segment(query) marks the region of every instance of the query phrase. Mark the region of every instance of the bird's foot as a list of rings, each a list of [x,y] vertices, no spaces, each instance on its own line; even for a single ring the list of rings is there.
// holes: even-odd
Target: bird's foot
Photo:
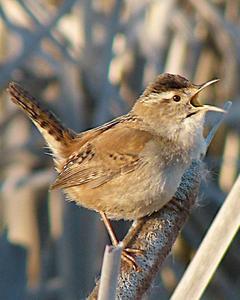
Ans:
[[[138,265],[134,256],[139,255],[143,255],[143,251],[140,249],[124,248],[122,251],[122,260],[126,262],[131,267],[136,271],[139,272],[141,271],[141,269]]]

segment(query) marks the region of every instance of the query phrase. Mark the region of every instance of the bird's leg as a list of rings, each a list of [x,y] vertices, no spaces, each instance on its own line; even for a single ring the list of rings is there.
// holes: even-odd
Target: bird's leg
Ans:
[[[135,260],[135,258],[130,254],[142,254],[142,251],[138,249],[124,248],[122,252],[122,259],[132,266],[135,270],[139,269],[139,268]],[[107,230],[111,240],[112,244],[116,247],[119,243],[114,232],[111,224],[109,220],[104,212],[100,212],[101,217]]]
[[[127,246],[138,233],[139,231],[142,227],[145,222],[146,222],[144,218],[140,218],[140,219],[135,220],[133,223],[126,236],[124,238],[123,245],[124,249],[126,245]],[[143,250],[141,250],[135,249],[140,252]],[[132,250],[134,250],[133,248]]]
[[[108,218],[107,218],[105,213],[104,212],[100,212],[100,213],[102,220],[103,221],[109,235],[112,243],[115,247],[118,245],[118,241],[114,232],[111,224]]]

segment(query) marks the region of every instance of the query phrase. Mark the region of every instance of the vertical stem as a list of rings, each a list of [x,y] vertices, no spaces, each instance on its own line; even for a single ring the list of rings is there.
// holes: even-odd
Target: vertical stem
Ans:
[[[120,269],[121,255],[122,249],[119,245],[118,247],[106,246],[105,250],[103,263],[100,282],[98,296],[98,300],[111,300],[115,299],[119,273]]]

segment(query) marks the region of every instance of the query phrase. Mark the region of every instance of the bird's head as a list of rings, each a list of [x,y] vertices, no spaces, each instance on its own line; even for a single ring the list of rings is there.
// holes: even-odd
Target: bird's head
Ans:
[[[182,76],[165,73],[158,76],[154,82],[150,83],[133,107],[133,112],[140,116],[146,122],[152,127],[161,132],[165,130],[168,135],[169,131],[174,133],[177,129],[181,130],[190,125],[197,127],[203,124],[205,113],[209,111],[213,111],[221,113],[226,113],[223,109],[210,105],[201,104],[198,100],[199,93],[210,85],[215,83],[219,80],[217,79],[212,80],[199,85],[194,84]]]

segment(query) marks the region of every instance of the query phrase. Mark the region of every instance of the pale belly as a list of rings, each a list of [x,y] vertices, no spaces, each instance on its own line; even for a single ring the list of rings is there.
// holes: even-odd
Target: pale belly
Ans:
[[[151,161],[151,163],[146,164],[133,172],[116,178],[101,186],[96,189],[88,189],[87,186],[76,186],[65,190],[68,196],[80,205],[95,211],[102,211],[111,219],[119,219],[132,220],[140,218],[144,216],[149,215],[163,207],[174,195],[180,183],[183,174],[188,165],[182,163],[174,166],[170,166],[166,169],[162,170],[161,162]]]

